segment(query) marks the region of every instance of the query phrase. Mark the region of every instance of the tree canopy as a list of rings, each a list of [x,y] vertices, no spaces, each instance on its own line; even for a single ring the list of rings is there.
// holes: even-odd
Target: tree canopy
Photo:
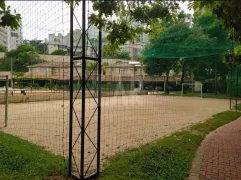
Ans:
[[[191,5],[196,9],[200,9],[205,8],[211,10],[213,14],[217,16],[223,22],[225,27],[230,31],[230,37],[239,42],[241,42],[241,23],[240,25],[241,19],[241,7],[240,0],[219,1],[199,1],[195,0],[195,2]]]
[[[221,54],[228,51],[233,49],[237,44],[232,42],[228,38],[228,34],[223,27],[221,21],[211,14],[207,12],[196,18],[196,20],[191,27],[189,23],[183,22],[179,22],[171,26],[165,31],[161,33],[159,37],[151,41],[150,45],[145,49],[144,54],[145,57],[160,58],[190,58]]]
[[[66,55],[67,53],[67,52],[60,49],[58,49],[54,51],[50,54],[53,55]]]
[[[1,0],[0,3],[0,15],[1,19],[0,23],[0,27],[4,27],[8,26],[12,28],[10,29],[16,29],[20,26],[20,22],[21,18],[20,14],[15,14],[17,15],[12,14],[11,11],[10,6],[6,6],[5,0]]]
[[[148,0],[136,1],[127,1],[123,0],[115,1],[111,1],[107,0],[101,1],[92,0],[93,4],[93,12],[89,18],[90,23],[91,23],[99,28],[102,28],[108,34],[106,38],[110,47],[111,51],[118,50],[119,46],[124,44],[128,41],[132,42],[139,40],[139,35],[143,33],[150,33],[154,29],[151,25],[158,21],[161,19],[172,19],[172,16],[174,16],[178,8],[178,4],[174,1],[165,1],[161,0],[153,1]]]
[[[123,59],[130,60],[131,58],[129,54],[131,54],[129,52],[125,51],[118,51],[120,52],[109,53],[105,53],[103,54],[103,58],[112,59]]]
[[[4,45],[0,45],[0,52],[6,52],[7,50],[7,49]]]
[[[1,62],[0,66],[0,70],[10,71],[11,69],[11,61],[12,59],[13,66],[13,70],[19,72],[25,72],[28,70],[27,66],[42,62],[44,61],[40,59],[38,54],[37,53],[36,49],[30,46],[26,45],[20,45],[17,49],[7,52],[5,57],[3,61]]]
[[[47,54],[48,52],[47,44],[46,43],[42,43],[42,40],[38,40],[34,39],[36,40],[24,40],[23,44],[25,44],[31,46],[35,48],[39,54]]]
[[[198,15],[194,18],[193,25],[186,21],[176,21],[176,23],[170,26],[164,31],[160,33],[156,39],[152,39],[149,45],[147,45],[143,53],[145,58],[144,61],[146,72],[150,75],[155,75],[160,76],[166,73],[167,81],[170,70],[174,70],[177,74],[181,72],[182,74],[181,83],[183,83],[185,77],[194,78],[197,80],[204,82],[213,82],[215,79],[215,69],[217,69],[217,77],[224,82],[226,79],[228,71],[228,66],[223,61],[222,54],[233,48],[232,43],[228,38],[228,32],[222,27],[222,22],[215,17],[209,11],[200,15]],[[168,87],[168,80],[166,84]]]

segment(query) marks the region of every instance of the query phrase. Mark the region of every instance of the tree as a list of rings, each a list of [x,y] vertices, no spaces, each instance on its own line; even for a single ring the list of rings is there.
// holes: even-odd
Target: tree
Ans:
[[[130,60],[131,58],[129,54],[129,52],[125,51],[119,51],[121,52],[106,53],[103,54],[103,57],[109,59],[123,59]]]
[[[7,26],[11,28],[12,29],[17,29],[20,25],[20,21],[21,17],[20,14],[16,14],[16,15],[11,14],[11,11],[10,6],[6,6],[5,1],[6,0],[1,0],[0,3],[0,27],[7,27]]]
[[[146,73],[151,74],[159,75],[157,71],[161,72],[170,70],[169,67],[173,68],[177,73],[182,72],[181,84],[183,83],[185,75],[186,76],[192,77],[194,74],[196,79],[205,82],[208,80],[214,79],[214,72],[216,68],[214,68],[214,59],[218,59],[218,63],[225,66],[225,65],[220,59],[218,54],[220,54],[230,49],[231,42],[227,38],[227,32],[223,29],[222,24],[215,16],[208,14],[204,14],[201,16],[196,18],[193,25],[191,26],[185,21],[181,21],[167,28],[164,32],[160,33],[159,37],[150,41],[152,42],[145,48],[144,52],[144,56],[147,58],[144,62],[146,61],[147,67],[150,66],[149,71]],[[162,63],[162,61],[166,63],[166,59],[174,59],[173,64],[170,65]],[[163,67],[157,67],[159,62]],[[199,73],[193,73],[196,71],[200,71]],[[208,59],[207,61],[203,61],[203,59]],[[147,64],[149,60],[151,65]],[[161,69],[156,71],[155,68]],[[214,54],[217,57],[213,58]],[[151,62],[152,61],[156,60],[156,62]],[[224,73],[228,73],[225,70]]]
[[[67,55],[67,52],[60,49],[58,49],[54,51],[50,54],[53,55]]]
[[[241,5],[239,0],[231,0],[227,1],[196,1],[189,6],[194,6],[194,9],[201,9],[205,8],[211,10],[211,12],[219,18],[223,22],[225,27],[230,31],[230,37],[235,40],[239,42],[241,42],[241,23],[240,25],[241,19]]]
[[[23,45],[24,44],[31,46],[35,48],[39,54],[47,54],[48,52],[47,44],[46,43],[42,43],[42,40],[24,40],[24,41]]]
[[[123,0],[115,1],[111,1],[107,0],[101,1],[92,0],[93,4],[93,13],[89,16],[90,23],[94,25],[108,33],[106,38],[111,51],[119,50],[119,46],[124,44],[128,41],[130,42],[139,41],[139,35],[143,33],[150,33],[153,29],[152,24],[162,19],[170,19],[174,16],[176,11],[178,8],[178,4],[174,1],[164,1],[160,0],[156,1],[145,0],[139,1],[127,1]],[[112,18],[114,14],[116,18]]]
[[[196,26],[199,26],[204,32],[206,34],[211,38],[215,38],[218,43],[221,48],[223,43],[224,46],[228,40],[228,31],[224,28],[223,23],[223,22],[214,15],[212,13],[209,9],[204,10],[200,13],[196,13],[194,22]],[[224,61],[224,57],[221,52],[220,54],[215,55],[213,56],[205,57],[206,61],[202,61],[205,66],[203,67],[204,69],[204,75],[210,74],[210,76],[203,79],[203,82],[211,82],[215,81],[215,84],[220,83],[218,84],[222,84],[222,88],[219,90],[224,93],[226,92],[226,87],[227,85],[226,80],[228,73],[228,66],[226,62]],[[198,67],[195,72],[197,72],[201,70],[202,68]],[[196,73],[196,77],[194,78],[199,78]],[[217,89],[217,87],[215,87],[215,92]],[[199,77],[200,75],[202,73],[199,73]],[[217,47],[212,47],[215,48]]]
[[[145,58],[143,62],[145,65],[145,72],[151,76],[156,75],[161,77],[165,72],[165,87],[164,85],[165,93],[169,94],[169,78],[170,70],[172,70],[176,64],[176,61],[177,63],[178,59],[163,59],[149,58]]]
[[[0,52],[6,52],[7,50],[7,48],[5,46],[1,45],[0,46]]]
[[[0,70],[10,71],[11,69],[11,59],[13,63],[13,67],[14,71],[21,72],[27,72],[28,69],[27,66],[39,63],[44,62],[44,61],[40,59],[35,48],[31,47],[27,45],[19,45],[17,49],[7,52],[5,57],[3,61],[1,62],[0,66]]]

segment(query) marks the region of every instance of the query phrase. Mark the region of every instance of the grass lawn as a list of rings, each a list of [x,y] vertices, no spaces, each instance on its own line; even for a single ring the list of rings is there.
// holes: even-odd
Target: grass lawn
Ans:
[[[185,130],[180,131],[173,134],[164,138],[140,147],[123,152],[119,153],[108,160],[104,165],[104,169],[101,175],[101,179],[106,180],[125,180],[129,179],[134,180],[184,180],[189,176],[189,172],[191,168],[191,164],[194,157],[197,149],[201,142],[205,137],[208,133],[238,118],[241,114],[241,112],[227,111],[215,115],[208,120],[203,123],[196,124]]]
[[[64,175],[65,173],[67,162],[65,164],[63,157],[54,155],[42,149],[42,148],[32,144],[27,141],[11,135],[6,134],[0,131],[0,179],[3,180],[40,180],[45,179],[49,176],[55,174],[59,174]]]

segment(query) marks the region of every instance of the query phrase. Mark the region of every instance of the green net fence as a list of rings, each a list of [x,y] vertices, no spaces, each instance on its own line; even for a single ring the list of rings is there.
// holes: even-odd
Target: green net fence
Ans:
[[[184,58],[193,58],[202,57],[221,54],[227,52],[231,51],[238,44],[236,43],[224,38],[217,38],[215,37],[211,38],[207,35],[199,32],[202,30],[195,28],[190,28],[185,25],[179,24],[175,26],[160,34],[159,38],[152,40],[149,46],[145,49],[143,54],[147,58],[165,58],[169,59]]]

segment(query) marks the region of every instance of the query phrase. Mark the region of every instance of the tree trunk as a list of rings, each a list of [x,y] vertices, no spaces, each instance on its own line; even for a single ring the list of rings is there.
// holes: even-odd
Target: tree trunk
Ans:
[[[168,94],[169,94],[169,71],[170,73],[169,69],[166,73],[166,78],[165,89],[165,93]]]
[[[185,72],[185,62],[183,62],[182,69],[181,82],[181,86],[184,82]]]

